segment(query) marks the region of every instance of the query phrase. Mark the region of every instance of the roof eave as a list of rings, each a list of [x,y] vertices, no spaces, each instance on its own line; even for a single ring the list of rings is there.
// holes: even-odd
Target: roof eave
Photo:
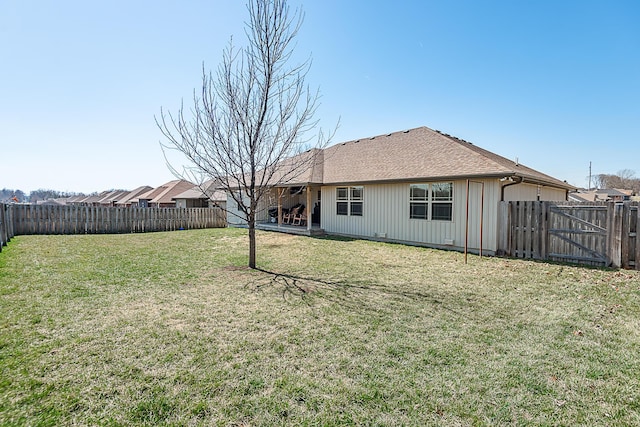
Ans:
[[[535,177],[525,174],[514,173],[512,176],[517,176],[522,178],[524,180],[521,182],[526,183],[535,184],[544,186],[560,188],[570,191],[577,191],[577,187],[571,185],[565,182],[562,182],[547,180],[541,178]]]
[[[341,185],[389,184],[394,183],[408,182],[441,181],[445,180],[454,181],[480,179],[500,179],[510,177],[518,177],[522,178],[524,183],[528,183],[552,187],[561,188],[567,190],[575,190],[576,188],[567,183],[557,182],[542,179],[530,176],[526,174],[512,171],[508,172],[481,174],[452,175],[440,176],[429,176],[414,178],[401,178],[385,180],[348,181],[336,182],[327,182],[318,185],[328,185],[332,186]]]

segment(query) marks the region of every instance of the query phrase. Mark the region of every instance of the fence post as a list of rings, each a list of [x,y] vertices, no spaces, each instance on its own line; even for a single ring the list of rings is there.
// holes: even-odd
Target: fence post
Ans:
[[[540,227],[540,258],[544,260],[548,259],[549,235],[549,225],[548,225],[550,205],[549,202],[541,202]]]
[[[5,204],[0,204],[0,252],[2,252],[2,247],[6,245],[8,241],[7,234],[8,236],[7,230],[5,208]]]
[[[506,242],[508,233],[507,232],[507,228],[509,227],[507,210],[508,212],[508,202],[500,201],[498,204],[498,225],[497,248],[497,255],[505,255],[507,246]]]
[[[636,270],[640,270],[640,202],[636,206],[636,219],[635,223],[636,227],[635,234],[635,258],[634,256],[635,268]]]
[[[607,261],[615,268],[621,267],[621,252],[622,230],[623,230],[622,223],[623,205],[616,203],[610,203],[608,207],[608,216],[607,239],[608,243],[607,252]]]
[[[629,268],[629,261],[631,260],[630,247],[631,231],[630,226],[631,202],[625,202],[622,204],[621,245],[621,267],[627,269]]]

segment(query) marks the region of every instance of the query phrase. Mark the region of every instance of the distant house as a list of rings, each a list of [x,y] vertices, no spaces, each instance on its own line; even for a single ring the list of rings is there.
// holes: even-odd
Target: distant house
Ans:
[[[74,196],[67,198],[66,204],[69,205],[80,205],[82,200],[83,200],[88,196],[82,195],[76,195],[78,196]]]
[[[149,186],[142,186],[130,191],[122,196],[115,202],[115,206],[120,207],[129,207],[133,205],[137,206],[138,202],[138,197],[141,195],[153,190],[153,188]]]
[[[217,189],[216,181],[211,180],[204,183],[200,186],[195,186],[173,197],[176,203],[176,207],[180,208],[203,207],[211,207],[218,206],[224,209],[226,208],[226,192],[222,190]]]
[[[187,190],[192,188],[193,184],[185,180],[173,180],[162,185],[143,194],[138,197],[138,206],[143,207],[175,207],[177,203],[173,199],[174,196],[182,193]]]
[[[633,190],[617,189],[596,189],[598,190],[586,191],[580,191],[569,194],[569,200],[577,202],[617,202],[630,201],[633,194]]]
[[[598,200],[618,202],[629,201],[633,194],[633,190],[617,189],[599,189],[596,193],[596,199]]]
[[[274,221],[281,226],[283,217],[273,218],[274,212],[282,212],[294,206],[303,206],[307,231],[318,228],[330,234],[457,249],[464,247],[467,222],[469,248],[480,249],[480,221],[483,225],[483,249],[488,253],[495,253],[497,246],[498,201],[565,201],[573,187],[565,182],[483,149],[465,141],[426,127],[414,129],[341,143],[315,153],[316,161],[305,173],[286,183],[275,182],[270,194],[261,205],[258,219],[268,228]],[[227,207],[229,224],[244,225],[238,220],[233,199],[228,194]],[[481,203],[484,207],[481,219]]]
[[[109,192],[102,198],[97,202],[99,206],[112,207],[116,206],[117,201],[121,199],[125,195],[128,193],[128,190],[113,190]]]
[[[112,192],[108,191],[103,191],[99,193],[87,196],[80,196],[69,201],[66,203],[70,204],[82,206],[99,206],[102,199],[108,196]]]

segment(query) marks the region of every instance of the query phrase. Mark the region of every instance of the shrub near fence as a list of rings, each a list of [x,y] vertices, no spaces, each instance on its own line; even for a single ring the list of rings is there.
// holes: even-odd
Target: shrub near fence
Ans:
[[[226,227],[226,219],[223,211],[218,208],[125,208],[103,207],[61,206],[33,205],[10,205],[8,210],[11,211],[11,223],[14,235],[43,234],[106,234],[129,233],[161,231],[171,231],[183,229],[214,228]]]

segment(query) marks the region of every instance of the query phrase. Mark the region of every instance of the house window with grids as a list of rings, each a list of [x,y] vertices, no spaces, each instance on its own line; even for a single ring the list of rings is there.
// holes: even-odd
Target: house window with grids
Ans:
[[[410,219],[419,219],[439,221],[452,221],[453,189],[453,183],[449,182],[438,182],[440,183],[410,184]]]
[[[363,216],[363,186],[359,186],[355,187],[337,187],[337,198],[336,211],[337,215],[350,216]]]

